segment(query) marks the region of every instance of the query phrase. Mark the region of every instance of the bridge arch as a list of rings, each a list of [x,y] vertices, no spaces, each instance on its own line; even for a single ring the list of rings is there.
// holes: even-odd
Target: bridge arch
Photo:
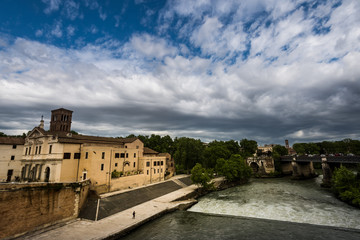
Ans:
[[[250,166],[252,169],[253,173],[258,173],[259,171],[259,166],[256,162],[252,162],[251,161]]]

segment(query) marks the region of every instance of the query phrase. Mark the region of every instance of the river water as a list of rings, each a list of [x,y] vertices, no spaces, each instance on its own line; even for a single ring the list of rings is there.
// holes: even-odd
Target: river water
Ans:
[[[330,191],[320,187],[321,177],[314,179],[299,181],[292,180],[288,178],[274,179],[253,179],[247,184],[216,192],[211,193],[199,199],[198,203],[186,211],[179,211],[162,217],[145,225],[128,235],[123,239],[250,239],[254,240],[261,239],[360,239],[360,209],[352,207],[336,199]]]

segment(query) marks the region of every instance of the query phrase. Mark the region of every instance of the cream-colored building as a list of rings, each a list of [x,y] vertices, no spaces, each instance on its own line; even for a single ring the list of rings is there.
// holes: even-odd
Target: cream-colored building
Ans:
[[[18,180],[20,179],[20,170],[22,154],[23,154],[24,140],[23,138],[15,137],[0,137],[0,182],[8,182]]]
[[[114,138],[79,135],[70,133],[71,127],[72,111],[61,109],[53,110],[50,125],[50,131],[45,131],[43,121],[29,133],[25,140],[23,155],[21,162],[21,180],[26,181],[72,182],[91,179],[91,188],[100,192],[104,192],[140,186],[150,183],[164,180],[166,168],[166,156],[150,155],[144,154],[144,145],[142,141],[137,138]]]

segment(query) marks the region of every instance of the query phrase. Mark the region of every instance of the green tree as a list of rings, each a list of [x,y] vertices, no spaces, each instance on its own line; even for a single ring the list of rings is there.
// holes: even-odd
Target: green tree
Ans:
[[[282,172],[281,167],[281,156],[283,156],[288,155],[288,151],[285,147],[280,145],[277,145],[273,147],[272,157],[274,160],[275,171],[279,173],[281,173]]]
[[[256,151],[257,149],[257,142],[253,140],[242,139],[240,142],[242,156],[245,158],[252,156]]]
[[[187,172],[187,173],[194,167],[196,163],[202,163],[203,161],[203,156],[204,148],[205,148],[203,144],[200,140],[198,140],[191,138],[181,137],[183,138],[176,138],[174,141],[175,145],[175,149],[174,158],[177,167],[182,167],[175,170],[178,172]]]
[[[252,172],[251,168],[247,165],[244,159],[238,154],[236,154],[231,156],[229,160],[225,160],[222,158],[218,159],[217,163],[215,168],[218,174],[224,176],[226,180],[231,181],[229,182],[238,181],[244,181],[244,182],[248,181],[251,176]]]
[[[212,175],[212,171],[208,169],[203,168],[201,164],[199,163],[198,163],[192,168],[191,173],[191,179],[193,183],[201,186],[205,188],[206,189],[211,189],[213,186],[212,182],[211,184]]]
[[[204,151],[204,164],[206,168],[214,168],[216,164],[216,162],[219,158],[223,158],[228,159],[231,155],[231,153],[227,147],[224,142],[220,141],[221,142],[215,141],[211,142],[210,142]]]
[[[341,166],[341,167],[335,170],[333,174],[332,181],[332,186],[333,190],[338,197],[342,200],[358,207],[360,207],[360,181],[354,173],[343,166]]]

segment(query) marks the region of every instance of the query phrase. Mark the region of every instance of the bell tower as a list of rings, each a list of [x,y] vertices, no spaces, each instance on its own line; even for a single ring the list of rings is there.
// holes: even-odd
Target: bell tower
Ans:
[[[54,110],[51,111],[50,131],[53,132],[63,132],[67,133],[71,131],[71,125],[72,115],[73,111],[62,108]]]

